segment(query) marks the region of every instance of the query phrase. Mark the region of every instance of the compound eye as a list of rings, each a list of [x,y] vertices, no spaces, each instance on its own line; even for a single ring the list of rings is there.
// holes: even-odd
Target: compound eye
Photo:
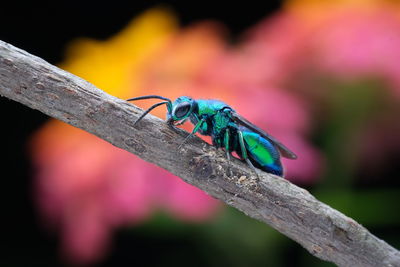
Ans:
[[[191,105],[189,102],[186,102],[179,104],[175,110],[174,114],[177,118],[181,118],[185,116],[189,112]]]

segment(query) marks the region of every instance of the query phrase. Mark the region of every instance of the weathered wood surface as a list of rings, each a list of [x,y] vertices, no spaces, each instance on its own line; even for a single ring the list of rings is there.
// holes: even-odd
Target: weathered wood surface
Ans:
[[[127,102],[107,94],[86,81],[54,66],[37,57],[4,42],[0,41],[0,94],[95,135],[109,142],[167,170],[218,199],[240,210],[249,216],[264,222],[300,244],[316,257],[333,262],[340,266],[400,266],[400,252],[376,237],[357,222],[315,199],[309,192],[292,184],[288,181],[279,177],[265,173],[260,174],[260,182],[256,180],[253,172],[241,161],[235,160],[231,163],[232,177],[226,176],[227,164],[224,153],[195,137],[178,151],[177,147],[188,133],[168,126],[161,119],[149,115],[134,128],[133,123],[143,111]]]

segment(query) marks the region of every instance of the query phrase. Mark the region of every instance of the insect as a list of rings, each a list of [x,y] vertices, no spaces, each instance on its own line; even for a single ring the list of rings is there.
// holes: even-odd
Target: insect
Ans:
[[[148,95],[128,99],[127,101],[132,101],[148,99],[159,99],[163,101],[153,105],[144,112],[137,120],[134,124],[135,125],[152,110],[159,106],[163,105],[167,105],[167,123],[175,126],[183,124],[188,120],[195,126],[192,132],[187,136],[179,147],[183,144],[192,136],[198,132],[203,135],[211,136],[213,145],[219,148],[224,148],[229,162],[230,158],[232,152],[236,152],[239,157],[244,160],[255,172],[258,175],[255,167],[272,174],[283,176],[283,167],[280,160],[280,156],[295,160],[297,156],[276,139],[238,114],[228,105],[223,102],[216,100],[206,100],[200,99],[196,100],[186,96],[182,96],[178,98],[173,102],[168,98],[156,95]]]

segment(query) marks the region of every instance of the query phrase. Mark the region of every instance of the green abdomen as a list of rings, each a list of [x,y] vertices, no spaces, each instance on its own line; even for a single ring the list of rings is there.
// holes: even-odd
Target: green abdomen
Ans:
[[[280,155],[278,151],[272,143],[258,134],[250,131],[243,131],[243,137],[245,142],[246,150],[247,148],[249,158],[260,168],[268,172],[281,176],[283,175],[283,169],[280,160]]]

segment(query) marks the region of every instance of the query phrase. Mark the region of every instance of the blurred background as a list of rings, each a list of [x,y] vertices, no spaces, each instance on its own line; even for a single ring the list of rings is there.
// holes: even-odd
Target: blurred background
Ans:
[[[400,249],[400,183],[398,178],[400,153],[400,5],[397,1],[367,0],[340,0],[334,1],[289,0],[264,3],[242,3],[217,6],[212,2],[139,1],[127,2],[112,1],[107,3],[70,1],[3,4],[0,19],[0,39],[10,43],[80,76],[113,95],[122,98],[151,94],[158,94],[173,99],[181,95],[222,100],[230,104],[241,114],[282,141],[300,157],[295,161],[284,161],[287,179],[308,190],[322,201],[351,217],[396,248]],[[88,134],[4,98],[0,98],[3,130],[2,242],[7,245],[2,250],[0,266],[221,266],[334,266],[312,256],[299,245],[272,229],[213,199],[197,189],[182,182],[176,177]],[[161,118],[165,118],[165,109],[152,112]],[[149,107],[153,102],[137,103],[142,107]]]

